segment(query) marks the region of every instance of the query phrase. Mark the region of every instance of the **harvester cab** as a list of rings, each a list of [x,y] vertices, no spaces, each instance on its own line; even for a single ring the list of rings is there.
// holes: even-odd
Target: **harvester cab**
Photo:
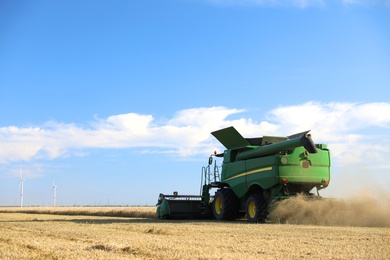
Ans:
[[[245,215],[249,222],[264,222],[268,213],[268,207],[271,201],[288,198],[300,194],[309,197],[316,197],[311,191],[316,188],[319,197],[318,191],[328,186],[330,179],[330,153],[326,144],[314,144],[308,131],[303,132],[285,137],[269,136],[250,138],[244,138],[233,126],[210,133],[227,149],[218,155],[215,151],[209,158],[208,165],[202,168],[202,173],[200,195],[160,195],[157,207],[157,217],[162,218],[187,217],[194,218],[214,218],[218,220],[227,220],[234,219],[240,215]],[[223,157],[222,165],[218,165],[212,157]],[[209,194],[211,189],[216,189],[214,195]]]

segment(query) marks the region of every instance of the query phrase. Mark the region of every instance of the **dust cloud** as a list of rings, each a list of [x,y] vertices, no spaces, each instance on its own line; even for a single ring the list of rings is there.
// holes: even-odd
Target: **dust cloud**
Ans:
[[[271,206],[270,212],[268,219],[272,222],[280,223],[312,225],[335,226],[379,227],[390,227],[390,196],[389,192],[380,192],[376,191],[375,196],[371,193],[366,191],[360,191],[356,197],[341,199],[329,199],[309,200],[305,199],[301,196],[285,200],[280,201]]]

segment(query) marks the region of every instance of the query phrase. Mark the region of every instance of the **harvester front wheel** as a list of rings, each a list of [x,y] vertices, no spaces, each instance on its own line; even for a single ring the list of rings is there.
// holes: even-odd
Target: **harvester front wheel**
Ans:
[[[221,189],[216,192],[215,195],[213,205],[213,213],[216,220],[230,220],[234,219],[237,215],[238,211],[237,204],[238,206],[237,198],[233,191],[229,189],[224,188],[226,189]]]
[[[261,222],[259,223],[264,223],[268,212],[268,204],[261,194],[255,193],[250,196],[247,200],[246,205],[246,217],[248,222],[252,223],[256,223]]]

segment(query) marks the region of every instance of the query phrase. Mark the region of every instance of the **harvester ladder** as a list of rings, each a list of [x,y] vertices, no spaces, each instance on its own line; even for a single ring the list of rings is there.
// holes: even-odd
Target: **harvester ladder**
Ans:
[[[210,202],[210,194],[209,189],[210,191],[211,187],[215,187],[218,185],[216,184],[220,182],[220,177],[219,168],[216,164],[214,160],[214,165],[210,164],[204,167],[202,167],[201,184],[200,194],[201,196],[201,206],[202,214],[206,214],[210,213],[208,212],[210,208],[209,206]]]
[[[217,183],[220,182],[220,177],[219,168],[216,164],[216,162],[214,162],[213,169],[211,172],[211,165],[208,165],[204,167],[202,167],[201,184],[201,188],[200,192],[202,193],[202,186],[205,185],[209,185],[213,183]]]

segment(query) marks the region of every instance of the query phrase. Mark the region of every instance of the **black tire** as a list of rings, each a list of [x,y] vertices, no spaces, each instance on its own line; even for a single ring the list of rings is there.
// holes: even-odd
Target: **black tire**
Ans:
[[[253,223],[264,223],[266,219],[268,212],[268,203],[261,194],[257,193],[255,193],[250,196],[247,200],[246,205],[246,217],[248,222]]]
[[[213,214],[216,220],[230,220],[235,219],[238,213],[238,200],[236,196],[232,190],[230,189],[225,188],[218,190],[215,194],[214,201],[212,206],[213,210]]]

